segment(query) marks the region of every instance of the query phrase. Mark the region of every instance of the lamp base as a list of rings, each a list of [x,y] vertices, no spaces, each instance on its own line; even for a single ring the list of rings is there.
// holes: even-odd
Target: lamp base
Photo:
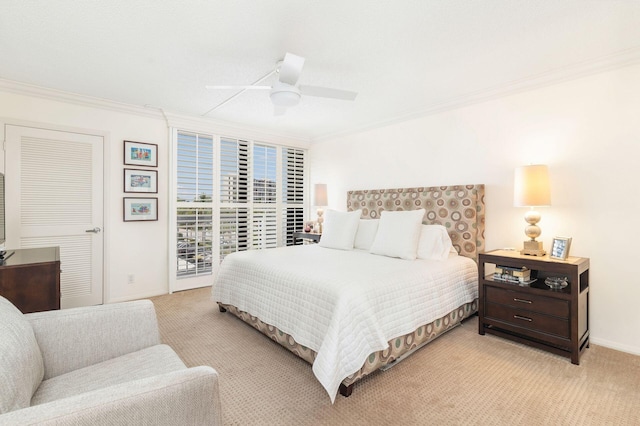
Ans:
[[[545,256],[546,252],[543,248],[543,242],[539,241],[532,240],[524,241],[524,248],[519,252],[523,255],[540,256]]]
[[[323,213],[323,209],[319,208],[318,207],[317,214],[318,218],[317,219],[317,225],[318,223],[317,230],[317,234],[322,234],[323,230],[323,224],[324,220]]]

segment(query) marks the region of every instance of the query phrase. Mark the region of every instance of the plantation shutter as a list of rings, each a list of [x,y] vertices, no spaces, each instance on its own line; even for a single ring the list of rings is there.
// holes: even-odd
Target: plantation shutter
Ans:
[[[220,143],[220,262],[227,255],[233,252],[247,250],[249,245],[249,142],[235,139],[223,138]]]
[[[277,247],[277,218],[276,207],[271,208],[254,208],[252,218],[252,248],[257,249],[264,249]]]
[[[222,261],[226,255],[239,251],[247,250],[249,241],[248,235],[249,219],[248,208],[235,207],[237,208],[220,208],[220,257],[219,261]]]
[[[277,151],[275,147],[255,144],[253,151],[253,204],[268,204],[275,205],[276,201],[276,179]]]
[[[213,198],[214,180],[213,157],[214,149],[212,136],[183,132],[177,132],[177,208],[176,215],[177,237],[177,277],[188,277],[200,275],[208,275],[212,274],[213,258]]]
[[[293,237],[294,232],[301,231],[304,227],[304,203],[305,171],[305,150],[293,148],[282,147],[283,165],[282,187],[283,191],[283,215],[282,224],[283,240],[286,245],[292,245],[296,243]]]
[[[254,249],[263,249],[277,247],[277,228],[278,228],[276,207],[277,199],[277,175],[276,171],[277,165],[277,148],[272,146],[256,143],[253,147],[252,163],[253,202],[252,207],[251,234],[251,247]]]
[[[249,186],[248,184],[249,180],[249,143],[245,141],[226,139],[222,139],[220,145],[220,202],[223,204],[232,204],[241,203],[245,204],[248,202]]]

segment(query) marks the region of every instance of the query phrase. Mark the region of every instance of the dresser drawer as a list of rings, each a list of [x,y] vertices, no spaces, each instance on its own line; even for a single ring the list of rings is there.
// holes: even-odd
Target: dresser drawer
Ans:
[[[550,315],[564,319],[568,319],[570,315],[569,302],[565,300],[530,294],[513,290],[508,290],[490,286],[485,286],[485,300],[492,303],[508,305],[517,309],[525,310],[546,315]]]
[[[525,328],[528,330],[552,334],[564,338],[570,338],[569,319],[563,319],[517,308],[506,305],[487,302],[485,306],[485,317],[489,319],[494,319],[519,327]]]

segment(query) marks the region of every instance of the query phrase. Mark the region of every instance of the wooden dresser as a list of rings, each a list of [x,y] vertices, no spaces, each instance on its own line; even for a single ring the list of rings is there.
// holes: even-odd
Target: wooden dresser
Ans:
[[[4,261],[0,262],[0,295],[12,302],[17,308],[26,313],[60,309],[60,260],[58,246],[49,248],[39,248],[7,250]]]

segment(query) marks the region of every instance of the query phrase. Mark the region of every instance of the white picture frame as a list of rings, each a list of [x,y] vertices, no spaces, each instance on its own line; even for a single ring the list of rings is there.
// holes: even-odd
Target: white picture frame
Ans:
[[[554,237],[553,240],[550,253],[550,258],[555,259],[562,260],[566,260],[569,255],[572,238],[570,237]]]

